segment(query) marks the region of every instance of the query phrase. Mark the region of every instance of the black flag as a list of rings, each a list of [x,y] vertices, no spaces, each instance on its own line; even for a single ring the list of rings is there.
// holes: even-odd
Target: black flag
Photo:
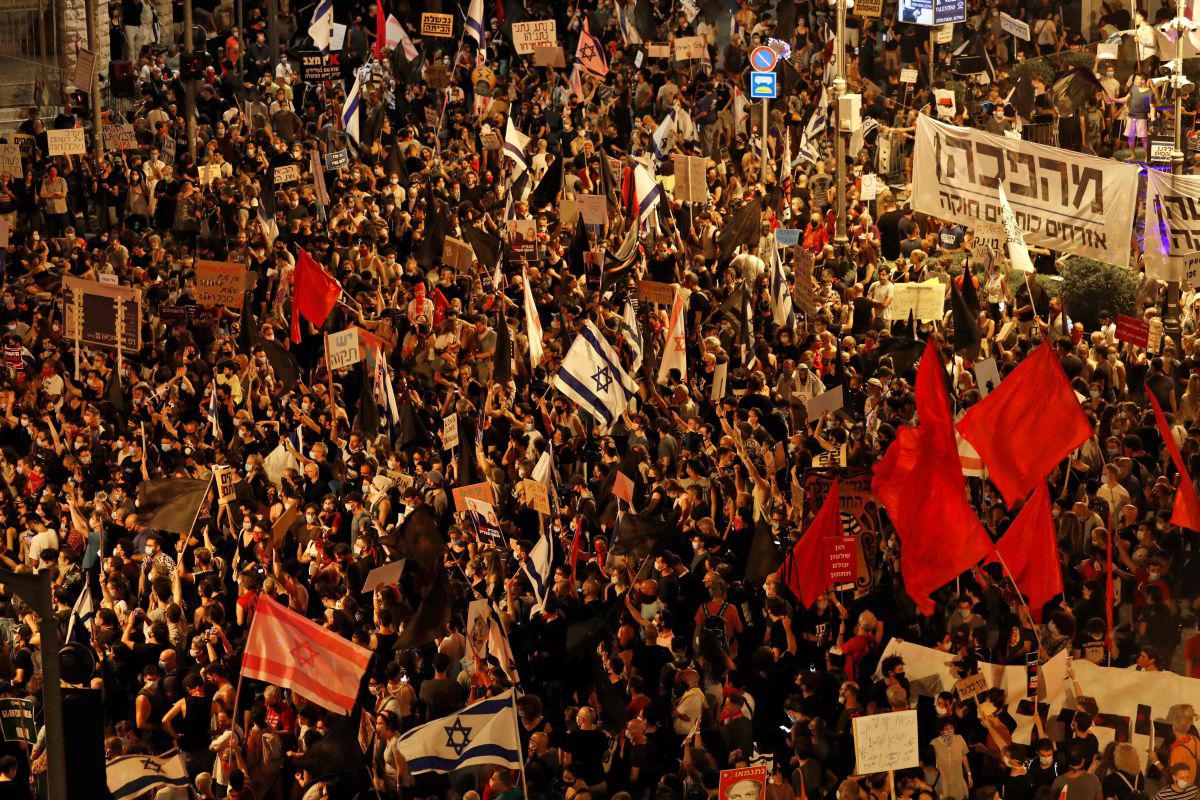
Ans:
[[[489,270],[494,270],[499,260],[502,244],[499,237],[473,225],[463,229],[463,238],[473,249],[476,261]]]
[[[512,372],[513,350],[511,334],[503,307],[499,313],[497,327],[492,381],[502,387],[506,387],[512,380]]]
[[[649,517],[641,517],[634,514],[624,514],[618,523],[615,534],[615,540],[610,551],[612,555],[620,555],[631,553],[639,557],[645,557],[654,551],[658,543],[668,532],[668,523],[662,520]]]
[[[719,251],[718,260],[725,263],[729,260],[738,246],[754,247],[758,245],[763,211],[763,200],[759,196],[734,212],[728,223],[718,236]]]
[[[207,496],[211,479],[164,478],[141,482],[137,490],[137,513],[139,518],[149,529],[165,531],[181,534],[189,534]]]
[[[432,509],[425,505],[420,505],[404,519],[399,534],[400,555],[413,560],[425,571],[440,563],[446,549],[446,544],[438,528],[438,522]]]
[[[412,617],[406,622],[393,647],[397,651],[413,648],[431,642],[445,631],[450,620],[451,608],[450,588],[444,567],[438,566],[436,577],[425,593]]]
[[[368,371],[365,359],[359,362],[361,380],[357,426],[366,437],[373,438],[378,434],[380,418],[378,405],[374,396],[373,381]]]
[[[968,307],[961,292],[951,281],[951,304],[952,320],[954,328],[954,343],[957,350],[965,353],[970,357],[977,353],[981,340],[982,335],[975,315]]]
[[[276,379],[280,381],[284,388],[290,390],[298,384],[300,376],[300,368],[294,353],[274,340],[261,339],[257,342],[257,346],[262,348],[273,370]]]

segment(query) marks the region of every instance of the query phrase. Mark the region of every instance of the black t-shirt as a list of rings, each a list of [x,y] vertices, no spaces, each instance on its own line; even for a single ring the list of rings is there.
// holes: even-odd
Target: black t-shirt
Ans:
[[[598,784],[605,779],[603,764],[608,745],[607,737],[602,730],[593,729],[591,730],[577,730],[567,735],[563,750],[571,754],[572,770],[576,776],[583,778],[588,785]]]

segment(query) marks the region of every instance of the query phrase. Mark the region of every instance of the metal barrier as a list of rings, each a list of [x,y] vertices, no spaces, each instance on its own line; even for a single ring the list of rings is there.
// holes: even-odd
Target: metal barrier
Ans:
[[[1058,135],[1057,124],[1053,122],[1047,123],[1038,123],[1025,125],[1022,127],[1021,136],[1023,140],[1040,144],[1054,146],[1058,146]]]
[[[0,0],[0,108],[15,108],[61,104],[63,79],[59,56],[57,7],[53,0]]]

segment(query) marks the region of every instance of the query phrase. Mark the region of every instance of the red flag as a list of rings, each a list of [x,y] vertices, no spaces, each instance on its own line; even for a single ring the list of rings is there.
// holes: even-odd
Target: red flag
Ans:
[[[372,656],[372,651],[354,644],[301,615],[286,608],[265,595],[259,595],[242,662],[242,675],[289,689],[323,707],[340,714],[346,714],[353,708],[361,679]]]
[[[901,572],[908,592],[924,615],[931,615],[935,609],[930,594],[987,556],[994,548],[969,503],[960,464],[942,363],[936,345],[930,340],[918,368],[915,396],[920,426],[902,428],[875,469],[871,491],[887,509],[902,544]]]
[[[387,40],[387,32],[386,17],[383,7],[383,0],[376,0],[376,38],[373,48],[374,57],[381,60],[384,46]]]
[[[1179,449],[1159,403],[1153,392],[1148,392],[1158,428],[1174,464],[1179,474],[1179,478],[1171,521],[1173,525],[1188,528],[1194,531],[1200,531],[1200,499],[1197,495],[1197,491],[1187,471]]]
[[[828,565],[824,543],[825,539],[842,537],[843,533],[840,511],[839,482],[835,479],[818,513],[779,569],[776,574],[784,580],[795,596],[799,598],[805,608],[810,607],[830,585]]]
[[[969,409],[957,426],[962,436],[972,444],[988,469],[988,475],[1011,508],[1073,450],[1093,435],[1092,427],[1048,342],[1036,349],[994,390],[983,400]]]
[[[578,560],[583,548],[582,536],[583,528],[583,518],[577,515],[576,519],[575,530],[569,560],[571,571],[572,580],[576,579],[575,578]]]
[[[1027,597],[1031,614],[1035,622],[1041,623],[1043,606],[1055,596],[1062,593],[1063,587],[1048,490],[1045,481],[1039,481],[1032,496],[996,545],[999,558],[991,557],[990,562],[1000,560],[1021,593]]]
[[[318,265],[305,250],[301,249],[297,258],[293,276],[291,337],[293,342],[300,342],[299,316],[303,316],[319,328],[323,324],[339,298],[342,290],[339,284]]]

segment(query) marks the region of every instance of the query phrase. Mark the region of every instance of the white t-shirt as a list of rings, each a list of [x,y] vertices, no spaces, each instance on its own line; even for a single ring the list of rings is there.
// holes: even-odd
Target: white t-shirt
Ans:
[[[870,293],[870,299],[875,302],[880,303],[889,301],[893,298],[894,292],[894,284],[890,282],[886,285],[881,282],[876,282],[872,287]],[[890,306],[881,309],[881,319],[886,320],[892,320],[892,311]]]
[[[56,532],[52,529],[46,529],[46,530],[32,535],[29,540],[26,560],[34,562],[36,564],[40,559],[43,550],[50,548],[59,548],[59,539]]]

